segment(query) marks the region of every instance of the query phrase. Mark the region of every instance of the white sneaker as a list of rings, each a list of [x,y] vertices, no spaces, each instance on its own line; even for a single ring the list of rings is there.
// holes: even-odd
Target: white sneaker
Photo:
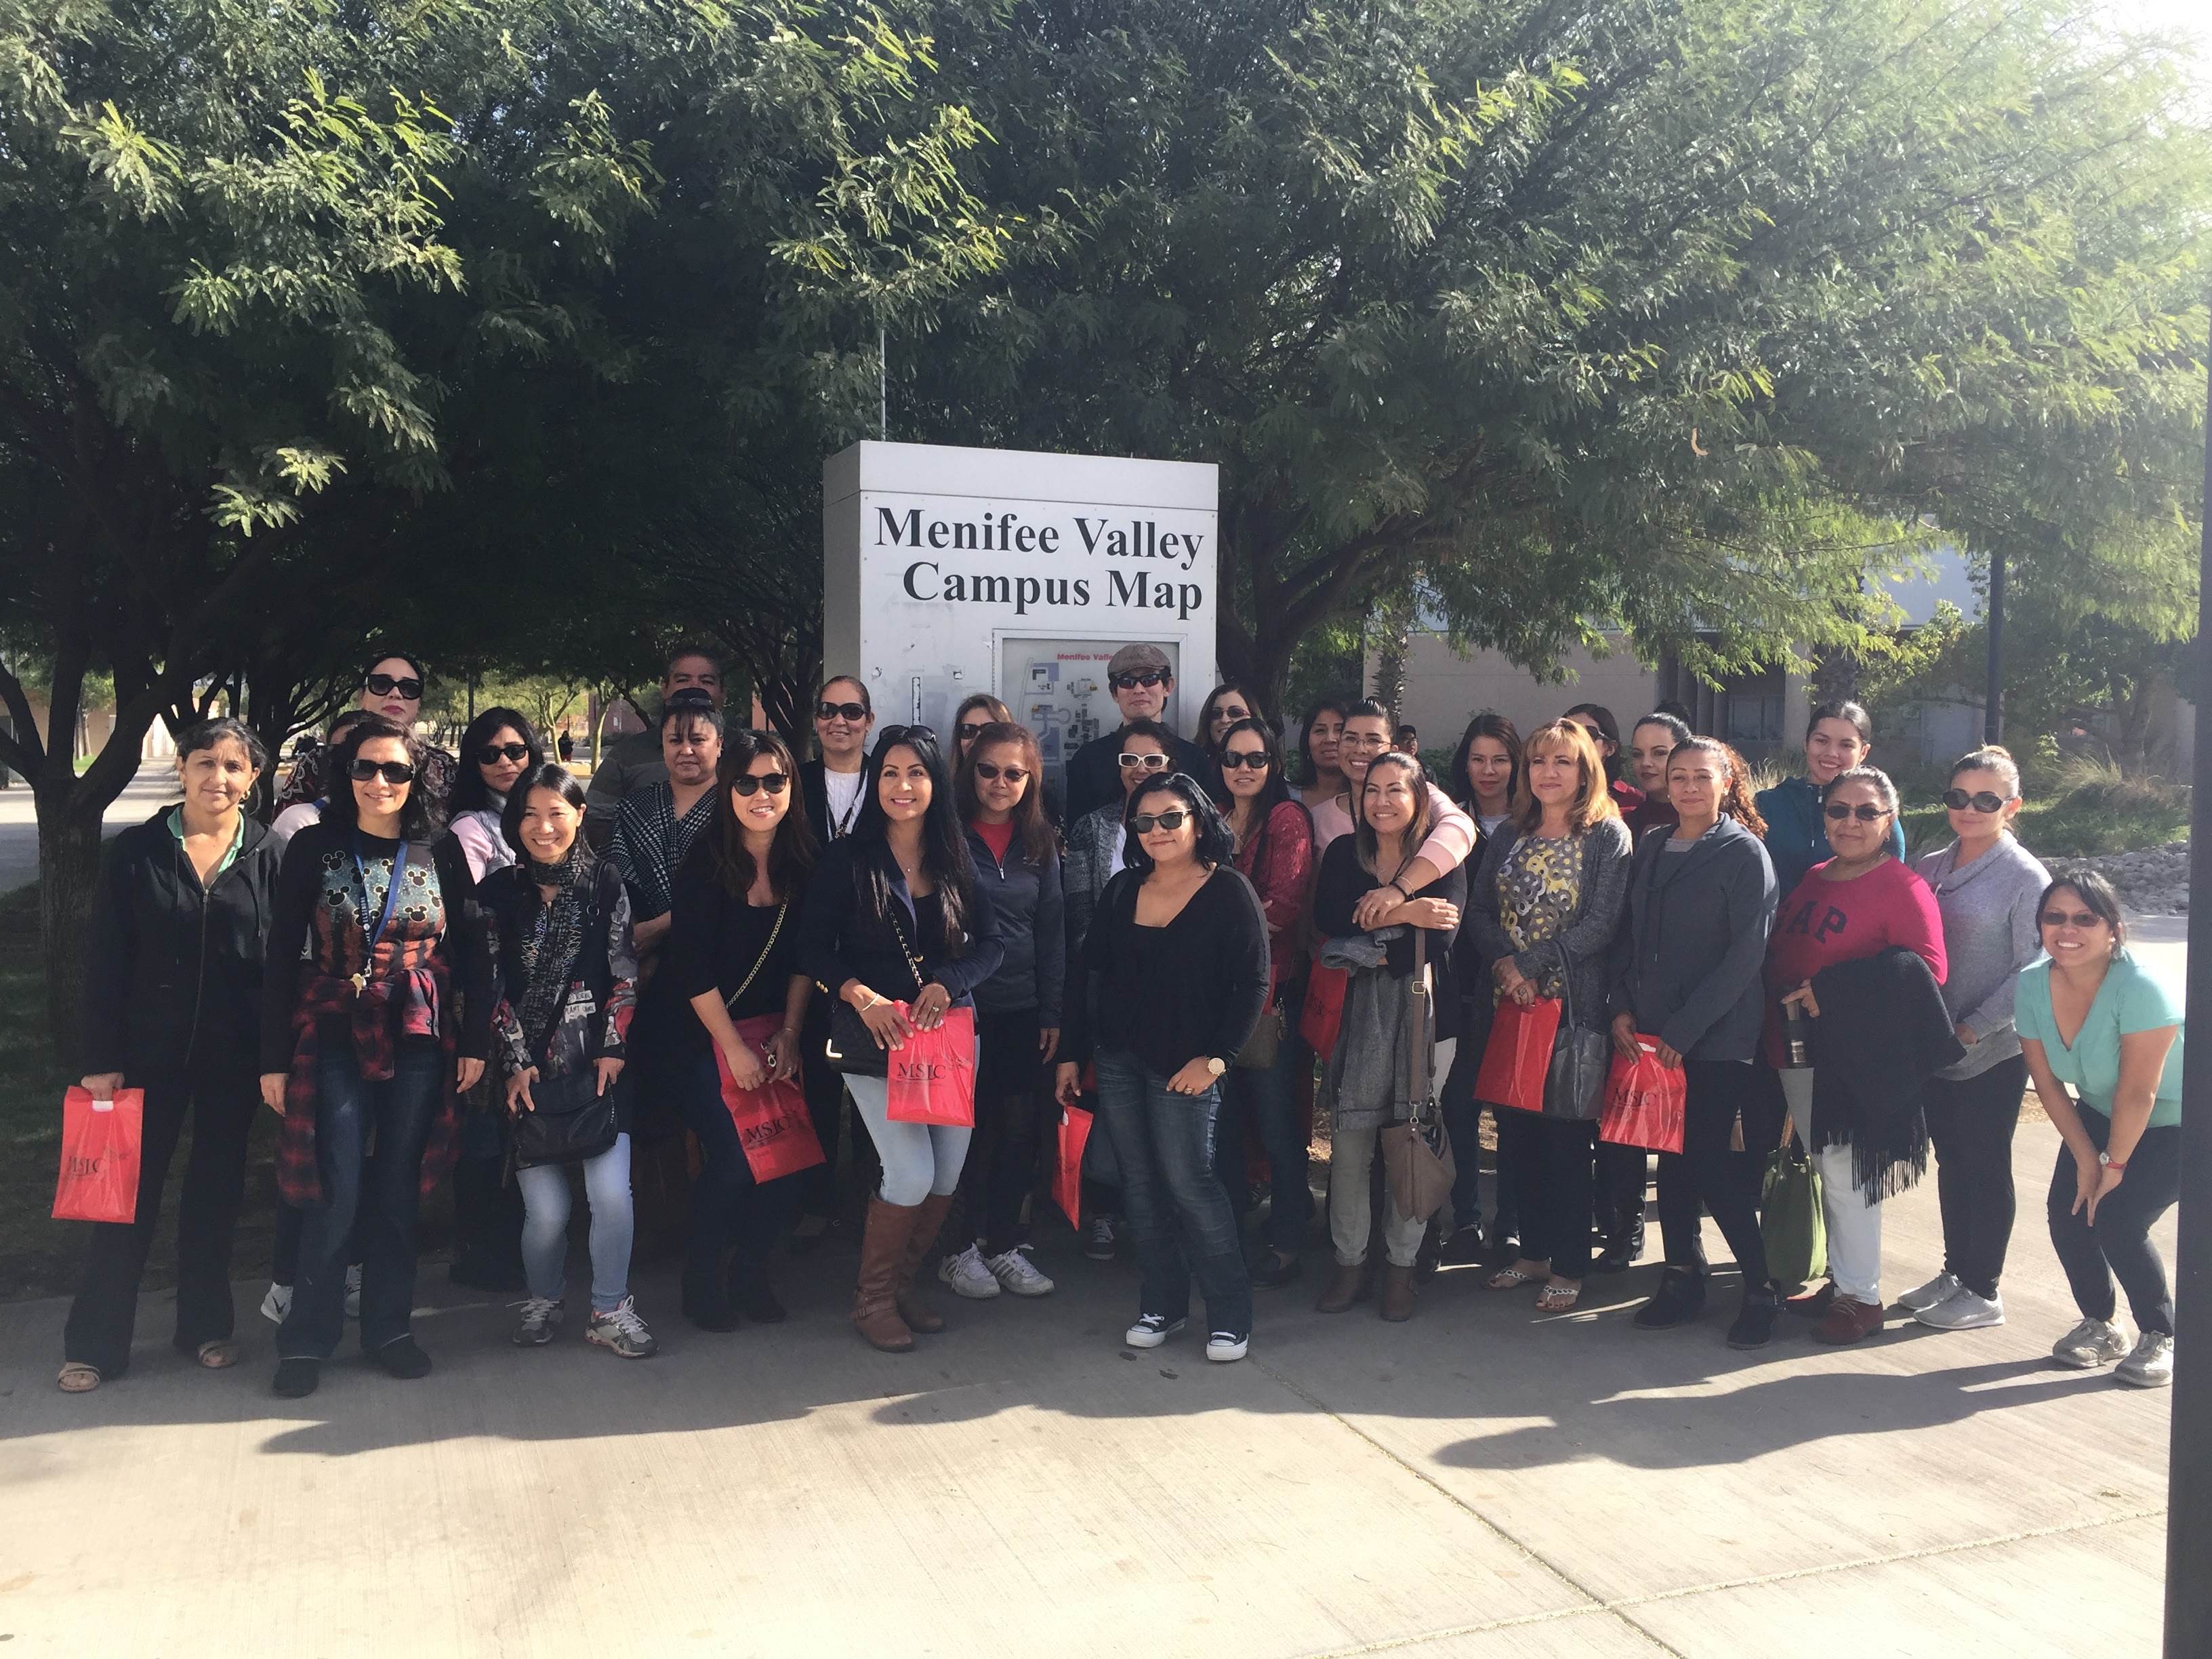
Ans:
[[[1898,1306],[1916,1314],[1937,1307],[1952,1297],[1961,1287],[1961,1280],[1947,1270],[1917,1288],[1898,1297]]]
[[[2000,1326],[2006,1322],[2001,1295],[1994,1298],[1984,1298],[1961,1285],[1952,1296],[1936,1306],[1918,1310],[1915,1316],[1918,1322],[1938,1329],[1956,1331]]]
[[[2088,1370],[2118,1360],[2129,1355],[2130,1340],[2120,1322],[2084,1318],[2054,1346],[2051,1356],[2057,1364],[2071,1369]]]
[[[1206,1357],[1210,1362],[1230,1363],[1240,1360],[1246,1356],[1249,1347],[1249,1334],[1217,1330],[1210,1334],[1206,1349]]]
[[[959,1296],[970,1299],[990,1299],[1002,1293],[999,1277],[984,1262],[978,1249],[973,1243],[958,1255],[946,1256],[939,1267],[939,1279]]]
[[[2173,1338],[2162,1333],[2142,1332],[2131,1353],[2117,1365],[2114,1380],[2130,1386],[2146,1389],[2171,1386],[2173,1377]]]
[[[988,1269],[1005,1289],[1020,1297],[1039,1297],[1050,1293],[1054,1288],[1054,1281],[1036,1269],[1025,1253],[1026,1247],[1018,1247],[1001,1255],[984,1259]]]
[[[552,1341],[564,1316],[564,1304],[557,1299],[534,1297],[524,1299],[520,1321],[511,1340],[517,1346],[544,1346]]]
[[[1161,1346],[1170,1337],[1184,1329],[1187,1321],[1180,1318],[1170,1321],[1159,1315],[1143,1315],[1125,1333],[1125,1345],[1132,1348],[1148,1349]]]
[[[346,1318],[358,1320],[361,1315],[362,1267],[356,1262],[346,1268],[343,1313]]]
[[[289,1316],[294,1296],[294,1286],[272,1281],[260,1305],[260,1315],[271,1322],[281,1325]]]

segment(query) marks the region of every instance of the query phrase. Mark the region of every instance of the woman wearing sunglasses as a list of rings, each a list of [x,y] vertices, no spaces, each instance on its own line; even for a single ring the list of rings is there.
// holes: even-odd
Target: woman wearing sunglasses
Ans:
[[[1129,799],[1124,870],[1110,883],[1085,941],[1081,968],[1097,984],[1096,1018],[1083,995],[1068,999],[1066,1048],[1058,1069],[1057,1096],[1064,1106],[1077,1101],[1083,1060],[1095,1060],[1101,1122],[1113,1143],[1142,1278],[1139,1316],[1124,1335],[1131,1347],[1155,1348],[1185,1325],[1194,1273],[1206,1301],[1207,1359],[1229,1363],[1246,1356],[1251,1331],[1251,1288],[1230,1201],[1215,1174],[1215,1127],[1221,1078],[1251,1035],[1265,1005],[1269,975],[1267,919],[1251,884],[1230,865],[1233,850],[1227,826],[1194,778],[1179,772],[1140,786]]]
[[[998,969],[975,990],[979,1051],[975,1094],[975,1138],[962,1175],[971,1242],[941,1264],[939,1277],[957,1294],[976,1300],[994,1297],[1003,1289],[1022,1297],[1048,1295],[1054,1283],[1030,1261],[1022,1237],[1023,1208],[1035,1182],[1041,1118],[1052,1093],[1051,1065],[1059,1044],[1066,959],[1066,924],[1058,847],[1040,802],[1041,757],[1033,735],[1018,724],[988,723],[969,744],[957,777],[957,802],[979,882],[989,889],[1005,951]]]
[[[2046,1204],[2051,1237],[2083,1319],[2052,1350],[2058,1364],[2084,1370],[2119,1359],[2115,1380],[2138,1388],[2167,1387],[2172,1380],[2174,1304],[2162,1260],[2148,1231],[2179,1199],[2181,1170],[2184,1002],[2180,988],[2149,971],[2125,949],[2126,932],[2117,894],[2103,876],[2087,872],[2050,883],[2038,905],[2041,943],[2049,956],[2021,973],[2015,1004],[2017,1028],[2035,1091],[2062,1139]],[[2126,1291],[2140,1334],[2131,1350],[2116,1308],[2114,1276]]]
[[[667,1073],[703,1158],[690,1189],[682,1310],[688,1319],[708,1332],[732,1332],[742,1316],[757,1323],[778,1323],[787,1316],[768,1279],[772,1246],[806,1170],[762,1185],[756,1181],[721,1091],[721,1071],[745,1090],[801,1074],[802,1038],[811,984],[799,967],[799,916],[819,852],[805,814],[798,805],[793,756],[780,738],[768,732],[731,731],[722,753],[711,823],[677,872],[665,976],[672,999],[686,1006],[668,1032]],[[757,1047],[744,1040],[738,1022],[776,1018],[778,1027]],[[812,1068],[836,1075],[818,1058]]]
[[[513,865],[516,855],[505,837],[502,819],[509,794],[520,778],[537,773],[546,762],[542,744],[528,719],[514,709],[494,707],[481,713],[466,728],[461,742],[461,765],[447,802],[450,826],[466,855],[472,876],[480,883],[490,872]]]
[[[362,1279],[359,1334],[363,1351],[394,1377],[425,1376],[431,1362],[412,1337],[419,1194],[441,1175],[452,1136],[455,1092],[476,1085],[489,1052],[492,981],[471,877],[458,842],[434,830],[419,788],[421,745],[398,724],[374,715],[358,723],[330,756],[337,787],[320,822],[301,828],[286,848],[264,970],[260,1082],[263,1102],[283,1118],[276,1154],[280,1190],[304,1215],[295,1296],[278,1331],[276,1393],[289,1399],[312,1394],[342,1334],[348,1243],[358,1213]]]
[[[1898,794],[1888,775],[1872,767],[1855,767],[1834,775],[1822,793],[1821,811],[1832,856],[1813,867],[1781,903],[1764,969],[1768,995],[1762,1046],[1767,1062],[1779,1073],[1796,1137],[1808,1152],[1821,1180],[1830,1282],[1814,1293],[1792,1298],[1790,1311],[1818,1319],[1814,1339],[1833,1345],[1850,1344],[1881,1328],[1884,1310],[1880,1292],[1882,1179],[1862,1188],[1856,1166],[1889,1160],[1861,1157],[1849,1137],[1822,1146],[1814,1132],[1814,1079],[1820,1063],[1819,1000],[1810,982],[1821,970],[1899,947],[1922,956],[1939,986],[1947,975],[1947,957],[1942,915],[1929,885],[1894,855],[1892,839],[1898,808]],[[1815,1021],[1809,1065],[1792,1065],[1784,1042],[1783,1017],[1797,1009]],[[1755,798],[1762,808],[1770,791]]]
[[[2019,771],[2008,750],[1990,745],[1956,762],[1943,797],[1955,842],[1919,860],[1917,871],[1934,893],[1942,915],[1948,972],[1942,993],[1966,1056],[1928,1081],[1923,1101],[1936,1162],[1945,1253],[1942,1272],[1898,1300],[1922,1322],[1943,1330],[2002,1325],[2005,1316],[1998,1286],[2016,1212],[2011,1152],[2027,1073],[2013,1014],[2020,975],[2042,951],[2036,915],[2050,873],[2009,832],[2021,803]]]
[[[395,653],[378,659],[365,671],[356,705],[360,711],[381,716],[411,735],[419,719],[428,677],[417,659]],[[333,785],[344,783],[343,775],[331,769],[331,759],[339,740],[334,730],[330,742],[298,760],[276,799],[276,811],[324,799]],[[422,803],[434,821],[441,818],[459,769],[454,757],[442,750],[421,745],[416,786]]]

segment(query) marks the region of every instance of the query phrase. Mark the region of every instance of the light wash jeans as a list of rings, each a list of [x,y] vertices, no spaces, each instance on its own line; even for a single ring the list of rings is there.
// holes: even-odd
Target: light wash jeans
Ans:
[[[592,1273],[591,1304],[594,1313],[611,1313],[628,1295],[627,1277],[632,1251],[634,1220],[630,1181],[630,1136],[625,1132],[603,1153],[582,1163],[590,1218],[589,1246]],[[566,1231],[573,1205],[566,1165],[555,1164],[518,1170],[515,1176],[526,1207],[520,1246],[529,1291],[532,1297],[560,1301],[565,1294]]]
[[[883,1170],[878,1194],[885,1203],[908,1207],[921,1204],[928,1196],[950,1194],[957,1190],[974,1131],[972,1127],[891,1121],[888,1117],[888,1083],[886,1079],[848,1073],[844,1084],[874,1143]]]
[[[1813,1164],[1821,1179],[1829,1273],[1837,1294],[1877,1306],[1883,1305],[1879,1287],[1881,1255],[1882,1211],[1879,1197],[1871,1202],[1854,1186],[1853,1151],[1848,1143],[1811,1152]],[[1814,1068],[1787,1068],[1778,1073],[1791,1119],[1800,1143],[1811,1151]]]

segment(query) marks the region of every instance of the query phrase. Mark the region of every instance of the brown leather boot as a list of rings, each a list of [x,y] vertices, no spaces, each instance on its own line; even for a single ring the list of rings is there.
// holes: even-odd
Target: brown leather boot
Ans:
[[[1334,1314],[1346,1311],[1366,1294],[1370,1287],[1370,1269],[1364,1264],[1353,1266],[1336,1265],[1328,1285],[1316,1304],[1317,1311]]]
[[[944,1329],[945,1322],[916,1289],[915,1282],[924,1258],[934,1245],[946,1217],[959,1196],[957,1193],[945,1195],[931,1194],[916,1209],[917,1219],[900,1261],[895,1296],[898,1312],[913,1332],[933,1334]]]
[[[1380,1316],[1384,1320],[1396,1322],[1409,1320],[1413,1313],[1416,1297],[1416,1266],[1401,1267],[1387,1263],[1382,1269],[1379,1305]]]
[[[896,1309],[897,1272],[920,1212],[920,1206],[893,1206],[876,1196],[869,1203],[852,1320],[858,1333],[874,1347],[884,1352],[906,1352],[914,1346],[913,1333]]]

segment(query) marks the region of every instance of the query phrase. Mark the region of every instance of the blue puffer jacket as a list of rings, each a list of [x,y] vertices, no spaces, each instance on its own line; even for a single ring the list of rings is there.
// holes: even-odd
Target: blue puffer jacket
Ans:
[[[1779,892],[1785,896],[1792,892],[1812,867],[1835,856],[1826,834],[1819,792],[1806,776],[1790,777],[1771,788],[1759,792],[1754,798],[1758,811],[1768,825],[1765,841]],[[1901,860],[1906,849],[1900,823],[1893,820],[1891,852]]]

